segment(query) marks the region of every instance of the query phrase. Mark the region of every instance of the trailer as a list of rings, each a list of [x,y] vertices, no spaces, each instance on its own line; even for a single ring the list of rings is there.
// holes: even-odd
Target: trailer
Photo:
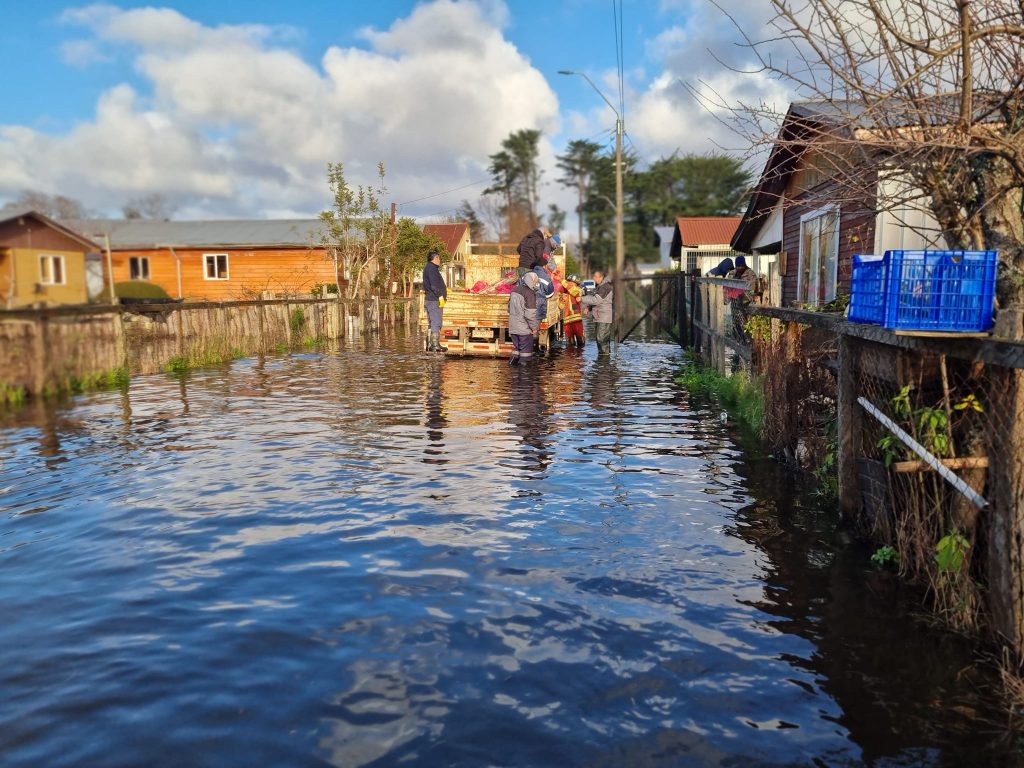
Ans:
[[[448,355],[469,356],[511,357],[513,346],[508,330],[508,294],[481,293],[477,294],[450,290],[444,307],[440,343]],[[553,341],[561,335],[560,293],[556,293],[548,299],[547,314],[540,322],[539,347],[550,349]],[[421,326],[426,327],[425,313],[421,313]]]

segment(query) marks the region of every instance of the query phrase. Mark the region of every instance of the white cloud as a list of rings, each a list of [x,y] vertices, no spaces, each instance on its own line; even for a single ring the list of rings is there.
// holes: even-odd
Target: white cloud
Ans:
[[[721,0],[722,10],[706,0],[661,0],[660,8],[669,18],[680,20],[647,42],[646,55],[660,66],[660,73],[641,87],[631,90],[627,98],[627,132],[631,134],[645,156],[654,157],[678,151],[700,153],[725,149],[748,150],[751,144],[742,137],[735,135],[727,125],[730,114],[722,105],[773,103],[784,112],[792,96],[791,90],[779,81],[759,72],[753,52],[743,44],[743,38],[732,19],[741,24],[752,39],[770,39],[766,32],[771,11],[767,4],[751,3],[747,0]],[[776,54],[784,56],[790,52],[778,44]],[[696,99],[690,89],[697,91],[702,98]]]
[[[324,179],[327,161],[344,161],[351,183],[372,183],[377,162],[385,161],[392,199],[416,198],[486,177],[487,157],[510,131],[524,127],[558,130],[557,99],[539,71],[502,34],[508,8],[496,0],[464,2],[438,0],[420,5],[385,29],[362,30],[368,48],[330,47],[315,65],[288,48],[296,30],[255,25],[206,26],[169,8],[122,9],[109,5],[94,5],[65,12],[63,21],[85,27],[92,35],[77,50],[84,65],[89,51],[126,51],[145,86],[137,91],[125,84],[113,84],[100,98],[93,118],[60,135],[17,126],[0,126],[0,198],[30,187],[77,197],[92,208],[112,210],[141,192],[162,191],[180,203],[182,215],[261,215],[283,211],[317,211],[329,202]],[[546,142],[541,153],[554,153]]]

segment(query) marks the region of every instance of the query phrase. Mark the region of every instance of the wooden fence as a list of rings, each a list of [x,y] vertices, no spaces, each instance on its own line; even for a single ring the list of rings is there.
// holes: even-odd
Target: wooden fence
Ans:
[[[18,390],[33,394],[72,389],[79,383],[118,370],[138,375],[163,370],[172,360],[183,366],[286,349],[301,345],[341,338],[375,328],[412,323],[419,304],[416,299],[384,299],[350,300],[297,298],[268,300],[70,307],[0,311],[0,391]]]
[[[779,455],[823,476],[837,471],[840,513],[880,543],[894,546],[904,572],[927,583],[938,610],[961,628],[981,622],[1024,657],[1024,343],[994,338],[930,337],[898,334],[878,326],[852,323],[837,315],[753,304],[742,309],[739,322],[723,296],[731,281],[697,277],[687,295],[695,347],[704,361],[724,371],[743,366],[760,379],[766,397],[764,436]],[[938,543],[961,547],[962,563],[955,572],[938,566]]]

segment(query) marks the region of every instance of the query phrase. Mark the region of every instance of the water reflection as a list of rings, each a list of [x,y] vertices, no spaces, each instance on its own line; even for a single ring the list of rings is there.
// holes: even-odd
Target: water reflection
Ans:
[[[983,704],[960,671],[971,662],[966,648],[912,619],[892,584],[864,580],[861,554],[776,464],[751,457],[733,428],[670,382],[680,358],[668,347],[626,345],[613,357],[597,360],[593,347],[514,370],[501,361],[425,358],[416,339],[355,340],[338,350],[243,361],[186,375],[138,378],[129,389],[31,408],[3,418],[0,494],[0,599],[10,620],[0,622],[0,752],[8,765],[146,765],[173,754],[184,763],[230,765],[901,765],[1010,764],[972,716]]]

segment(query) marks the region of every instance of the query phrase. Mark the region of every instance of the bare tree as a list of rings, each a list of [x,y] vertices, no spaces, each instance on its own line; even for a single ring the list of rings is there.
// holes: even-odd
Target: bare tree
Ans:
[[[1024,305],[1024,15],[1024,3],[1019,0],[770,0],[773,12],[768,35],[756,38],[745,32],[741,18],[731,17],[765,73],[791,85],[798,98],[817,103],[815,120],[803,120],[789,112],[789,132],[778,132],[787,116],[771,104],[730,104],[701,84],[690,88],[708,107],[728,113],[730,124],[751,140],[752,147],[801,153],[813,145],[814,162],[838,182],[849,198],[894,207],[913,205],[925,207],[938,223],[949,247],[1000,249],[1000,304],[1004,307]],[[874,194],[879,180],[897,179],[883,199]],[[1006,330],[1016,335],[1024,334],[1024,326]]]
[[[122,215],[127,219],[151,219],[169,221],[178,207],[168,200],[166,196],[158,192],[154,192],[128,201],[122,208]]]
[[[52,195],[34,190],[23,190],[15,200],[4,205],[1,211],[32,210],[59,221],[63,221],[86,218],[88,212],[85,207],[79,200],[61,195]]]

